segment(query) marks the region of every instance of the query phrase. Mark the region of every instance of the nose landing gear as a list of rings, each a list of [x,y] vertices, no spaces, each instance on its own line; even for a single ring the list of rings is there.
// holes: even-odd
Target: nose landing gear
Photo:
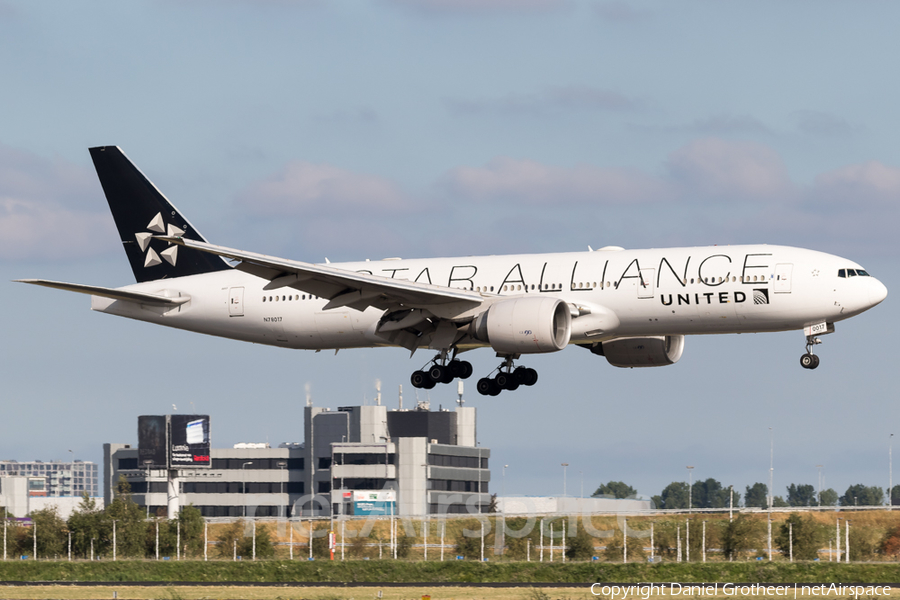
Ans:
[[[807,336],[806,353],[801,356],[800,363],[803,368],[808,369],[814,369],[818,367],[820,362],[819,357],[812,352],[813,346],[822,343],[816,336]]]
[[[485,377],[479,380],[476,387],[478,392],[482,395],[496,396],[503,390],[513,391],[521,385],[530,386],[535,384],[539,378],[536,370],[522,366],[513,368],[513,357],[506,357],[505,361],[498,369],[498,371],[494,378]]]

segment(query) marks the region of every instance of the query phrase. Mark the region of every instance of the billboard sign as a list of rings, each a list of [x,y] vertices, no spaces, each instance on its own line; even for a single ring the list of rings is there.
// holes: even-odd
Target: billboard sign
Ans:
[[[173,469],[183,467],[189,468],[210,467],[210,419],[208,415],[179,415],[169,415],[169,468]]]
[[[393,490],[383,490],[379,491],[353,491],[353,514],[357,516],[387,516],[396,515],[395,494]]]
[[[145,416],[138,416],[138,467],[143,468],[147,467],[156,468],[167,468],[167,417],[163,415]]]

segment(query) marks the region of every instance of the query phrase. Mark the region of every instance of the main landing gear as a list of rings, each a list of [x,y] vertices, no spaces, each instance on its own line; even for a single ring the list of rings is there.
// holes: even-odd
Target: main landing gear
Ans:
[[[462,361],[455,358],[448,360],[446,353],[443,352],[434,358],[430,367],[426,369],[416,371],[410,376],[411,383],[415,388],[432,389],[438,383],[451,383],[455,378],[465,379],[469,378],[473,372],[473,366],[467,361]]]
[[[479,380],[477,384],[477,391],[482,395],[496,396],[503,390],[513,391],[521,385],[530,386],[535,384],[539,378],[536,370],[522,366],[513,368],[513,357],[506,357],[504,363],[499,367],[496,375],[492,378],[485,377]]]
[[[814,369],[818,367],[820,361],[818,356],[812,353],[813,346],[822,343],[816,336],[807,336],[806,353],[801,356],[800,363],[803,368],[808,369]]]

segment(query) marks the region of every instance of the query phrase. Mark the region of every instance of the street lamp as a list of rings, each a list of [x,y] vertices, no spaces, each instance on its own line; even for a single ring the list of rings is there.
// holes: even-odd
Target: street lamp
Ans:
[[[563,497],[567,496],[566,491],[566,470],[569,465],[569,463],[561,463],[562,468],[563,466],[564,474],[564,480]]]
[[[242,491],[244,496],[243,509],[243,516],[246,517],[246,474],[245,467],[254,463],[251,461],[247,461],[242,464]]]
[[[502,468],[502,485],[501,494],[504,498],[505,496],[505,471],[508,467],[510,465],[504,464]]]
[[[692,472],[695,466],[686,466],[687,471],[688,469],[689,477],[689,514],[692,513]]]
[[[774,440],[772,427],[769,427],[770,437],[770,467],[768,493],[768,506],[769,516],[771,519],[771,511],[773,500],[773,485],[774,463]]]
[[[816,465],[818,472],[818,497],[817,502],[818,506],[821,506],[822,479],[822,473],[823,465]]]
[[[283,498],[284,492],[284,478],[285,480],[284,471],[287,463],[284,461],[280,461],[276,464],[282,472],[281,479],[280,493]],[[280,511],[285,509],[285,505],[282,505]],[[284,516],[286,516],[286,510]]]
[[[892,511],[892,439],[894,434],[892,432],[889,437],[889,475],[888,498],[887,497],[888,504],[888,509]]]
[[[149,519],[149,507],[150,509],[149,500],[150,488],[151,484],[150,479],[150,468],[153,462],[150,458],[143,461],[146,472],[145,482],[146,486],[145,499],[146,511],[146,515]]]

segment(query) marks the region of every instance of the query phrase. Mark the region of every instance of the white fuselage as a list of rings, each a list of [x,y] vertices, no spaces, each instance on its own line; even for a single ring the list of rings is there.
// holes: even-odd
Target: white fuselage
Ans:
[[[832,323],[859,314],[883,300],[887,289],[873,276],[838,277],[839,269],[862,269],[857,263],[826,253],[783,246],[747,245],[739,246],[632,250],[608,250],[568,253],[370,261],[328,265],[351,271],[476,291],[487,297],[517,297],[543,294],[560,298],[574,307],[587,308],[572,320],[571,343],[585,343],[625,336],[715,334],[795,330],[817,323]],[[326,301],[290,287],[264,290],[270,281],[236,270],[146,282],[122,288],[169,296],[189,296],[191,300],[174,308],[147,306],[94,296],[91,303],[94,310],[202,333],[251,342],[300,349],[356,348],[390,345],[374,331],[383,311],[371,307],[363,312],[346,307],[323,311]]]

